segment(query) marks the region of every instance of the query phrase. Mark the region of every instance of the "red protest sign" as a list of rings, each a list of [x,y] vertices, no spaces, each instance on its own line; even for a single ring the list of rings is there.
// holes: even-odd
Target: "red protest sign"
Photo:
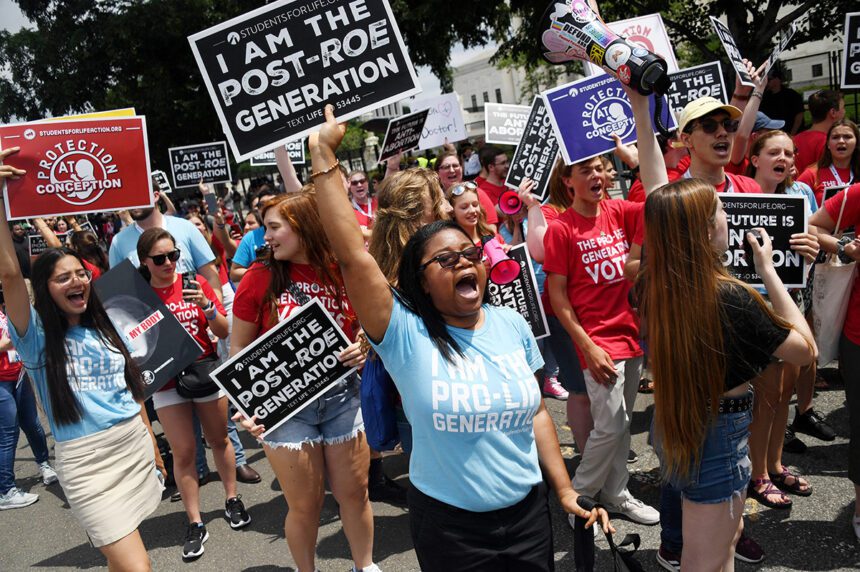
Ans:
[[[145,121],[144,117],[118,117],[117,118],[74,120],[59,122],[46,121],[0,126],[0,149],[18,146],[21,150],[7,159],[9,163],[28,173],[19,180],[8,180],[4,192],[8,220],[45,216],[52,216],[148,207],[153,205]]]

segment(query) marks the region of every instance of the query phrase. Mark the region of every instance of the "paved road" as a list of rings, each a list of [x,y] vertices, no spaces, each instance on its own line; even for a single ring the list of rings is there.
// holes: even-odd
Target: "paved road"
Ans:
[[[810,498],[795,498],[795,506],[789,514],[767,509],[750,500],[746,507],[748,531],[764,546],[768,556],[759,567],[740,565],[737,570],[796,571],[860,570],[860,544],[854,542],[849,520],[853,509],[853,490],[847,478],[847,413],[844,403],[844,392],[838,389],[819,393],[815,404],[841,436],[829,444],[804,436],[810,450],[803,456],[786,455],[786,462],[808,475],[816,493]],[[292,570],[293,563],[282,533],[286,504],[260,447],[247,440],[249,458],[264,478],[259,485],[240,485],[240,491],[255,522],[243,531],[232,531],[223,518],[223,491],[216,480],[201,489],[202,506],[210,535],[204,556],[196,562],[183,565],[180,555],[185,518],[181,503],[171,503],[166,497],[156,513],[141,525],[141,531],[156,570],[221,570],[255,572]],[[26,509],[0,512],[0,572],[34,569],[49,570],[92,569],[107,570],[100,554],[89,546],[85,535],[73,519],[58,485],[44,487],[39,481],[29,448],[22,434],[17,466],[19,485],[42,495],[38,503]],[[404,510],[374,502],[376,543],[374,557],[384,571],[418,571],[408,532],[408,515]],[[653,403],[651,396],[639,395],[633,422],[633,449],[639,453],[639,461],[630,466],[632,493],[651,504],[658,503],[657,460],[645,441]],[[318,568],[324,572],[351,570],[347,544],[340,525],[335,502],[328,494],[323,509],[318,550]],[[573,571],[572,534],[558,505],[554,503],[553,522],[557,568],[560,572]],[[619,533],[636,532],[643,537],[639,557],[646,570],[660,570],[654,559],[659,543],[659,529],[616,520]],[[564,404],[552,400],[548,406],[557,424],[563,452],[572,473],[578,460],[573,454],[571,434],[564,424]],[[386,459],[387,472],[406,484],[407,461],[403,455]],[[606,570],[606,543],[598,543],[598,570]]]

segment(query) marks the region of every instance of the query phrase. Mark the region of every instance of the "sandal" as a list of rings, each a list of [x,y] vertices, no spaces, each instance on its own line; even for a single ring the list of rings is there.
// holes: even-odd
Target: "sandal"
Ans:
[[[770,479],[775,486],[784,492],[804,497],[812,495],[812,488],[810,484],[799,476],[793,473],[783,465],[781,473],[774,473],[768,472]],[[793,479],[791,483],[788,482],[789,479]]]
[[[639,382],[638,393],[645,394],[651,394],[654,390],[653,385],[653,381],[649,379],[642,377]]]
[[[757,479],[752,479],[748,487],[748,497],[754,499],[761,504],[769,508],[782,510],[786,510],[792,508],[792,500],[787,496],[778,488],[774,484],[769,478],[759,478]],[[777,496],[782,500],[774,502],[767,497]],[[764,487],[762,491],[756,490],[761,487]]]

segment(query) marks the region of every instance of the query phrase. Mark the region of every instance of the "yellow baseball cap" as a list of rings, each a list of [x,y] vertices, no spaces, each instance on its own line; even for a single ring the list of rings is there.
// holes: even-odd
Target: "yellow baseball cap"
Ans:
[[[680,115],[678,123],[678,134],[682,133],[690,122],[707,115],[715,111],[720,110],[724,111],[729,114],[731,119],[739,119],[742,115],[742,111],[736,107],[726,104],[710,96],[704,96],[689,102],[683,109]],[[683,147],[683,143],[679,141],[674,141],[671,146],[678,148]]]

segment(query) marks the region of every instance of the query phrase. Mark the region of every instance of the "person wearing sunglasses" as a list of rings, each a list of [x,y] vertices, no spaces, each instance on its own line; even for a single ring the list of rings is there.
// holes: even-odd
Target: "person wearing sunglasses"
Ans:
[[[159,506],[163,487],[156,471],[150,437],[140,415],[145,386],[140,372],[91,285],[91,273],[85,268],[79,255],[66,248],[50,248],[37,258],[32,267],[33,306],[18,263],[5,214],[6,210],[0,199],[0,273],[10,325],[8,332],[44,408],[55,443],[55,468],[72,514],[85,530],[89,540],[107,559],[110,570],[150,570],[150,562],[137,526]],[[27,173],[9,164],[8,158],[20,149],[15,146],[0,152],[0,190],[8,178],[19,178]]]
[[[482,237],[488,236],[497,238],[500,244],[504,244],[504,240],[493,228],[488,225],[478,194],[478,186],[472,182],[463,182],[451,186],[446,193],[446,197],[453,209],[452,216],[454,220],[470,237],[475,245],[480,245]]]
[[[464,178],[464,173],[460,159],[456,152],[452,150],[448,150],[442,152],[437,158],[434,166],[440,182],[443,189],[447,189],[453,185],[463,182]],[[493,201],[485,191],[481,189],[480,184],[477,190],[478,196],[486,218],[487,224],[494,229],[498,225],[499,217]],[[475,182],[477,185],[482,180],[480,177]]]
[[[354,211],[360,226],[368,231],[372,228],[375,215],[377,208],[377,202],[375,198],[371,196],[367,174],[363,171],[355,170],[348,175],[348,184],[349,194]]]
[[[336,122],[332,105],[325,109],[326,124],[309,138],[319,214],[352,305],[369,340],[394,380],[413,431],[413,447],[410,462],[410,529],[420,568],[428,572],[490,569],[553,570],[553,547],[547,488],[541,468],[565,510],[587,519],[589,527],[598,517],[608,531],[608,518],[604,510],[587,511],[579,506],[559,449],[554,424],[542,401],[533,373],[544,364],[526,320],[513,310],[487,304],[487,271],[480,261],[481,251],[454,221],[437,221],[418,228],[405,245],[399,266],[396,291],[365,248],[362,236],[331,167],[346,127]]]
[[[197,558],[204,553],[204,544],[209,536],[203,521],[200,509],[198,475],[195,463],[197,444],[193,423],[193,414],[197,416],[211,450],[225,493],[225,515],[232,529],[239,529],[250,523],[250,518],[236,492],[235,450],[227,434],[227,395],[213,383],[209,393],[188,397],[186,392],[180,393],[176,380],[172,380],[153,394],[153,404],[173,454],[173,472],[189,522],[185,532],[182,556],[185,560]],[[141,235],[137,247],[141,273],[161,300],[203,350],[202,355],[183,374],[193,368],[200,375],[206,375],[219,363],[216,345],[209,333],[220,340],[229,334],[226,313],[214,290],[202,276],[196,275],[190,282],[193,288],[185,287],[189,284],[177,270],[177,265],[181,258],[181,252],[170,233],[160,228],[150,228]]]

